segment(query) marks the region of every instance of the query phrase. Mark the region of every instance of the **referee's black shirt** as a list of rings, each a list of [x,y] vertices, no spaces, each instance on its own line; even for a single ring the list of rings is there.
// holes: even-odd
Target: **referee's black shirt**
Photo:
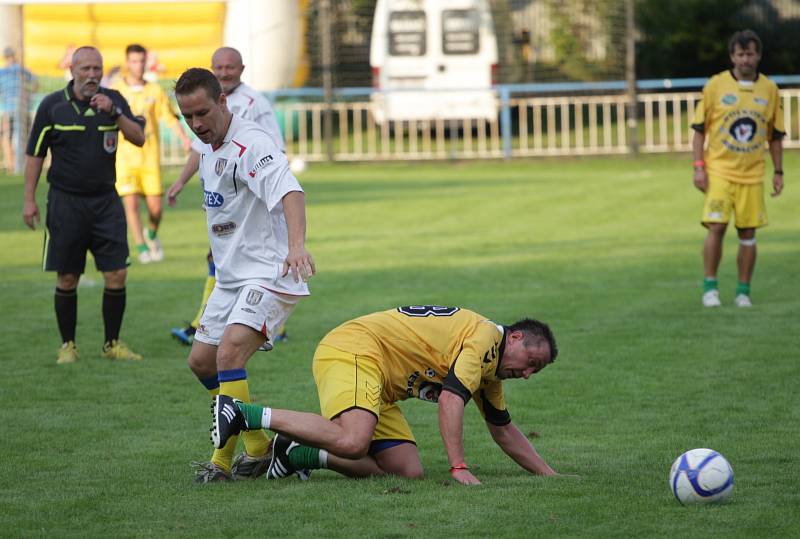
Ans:
[[[66,87],[45,97],[37,109],[26,152],[29,156],[45,157],[49,148],[52,155],[52,162],[46,178],[53,188],[77,195],[94,195],[115,190],[115,162],[118,139],[121,134],[117,125],[107,114],[97,112],[88,106],[89,101],[76,100],[73,90],[73,84],[71,80]],[[111,99],[114,107],[120,107],[125,115],[133,120],[133,115],[127,102],[118,91],[101,87],[99,91]]]

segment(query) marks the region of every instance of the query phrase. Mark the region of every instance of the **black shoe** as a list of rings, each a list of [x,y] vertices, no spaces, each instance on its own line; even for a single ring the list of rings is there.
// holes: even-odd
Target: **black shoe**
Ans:
[[[298,471],[291,463],[289,459],[289,452],[300,444],[278,433],[274,439],[272,449],[272,456],[267,473],[267,479],[277,479],[287,477]]]
[[[242,431],[246,429],[246,424],[244,416],[236,404],[237,401],[231,397],[226,395],[216,395],[212,405],[212,416],[213,420],[212,424],[211,435],[212,444],[218,449],[222,448],[230,437],[237,435]]]

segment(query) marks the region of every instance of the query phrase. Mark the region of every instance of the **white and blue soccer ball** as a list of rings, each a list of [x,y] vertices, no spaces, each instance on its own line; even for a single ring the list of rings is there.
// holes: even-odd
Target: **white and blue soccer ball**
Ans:
[[[726,459],[719,453],[711,449],[703,448],[688,450],[675,460],[671,468],[669,481],[671,490],[678,501],[683,505],[694,504],[702,504],[721,501],[727,498],[732,492],[734,481],[734,476],[732,468]]]

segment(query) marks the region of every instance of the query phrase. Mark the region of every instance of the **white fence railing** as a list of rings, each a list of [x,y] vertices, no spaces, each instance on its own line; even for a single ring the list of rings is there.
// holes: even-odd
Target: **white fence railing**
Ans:
[[[333,157],[340,161],[469,159],[620,154],[628,153],[626,95],[577,95],[557,97],[512,97],[506,101],[509,113],[504,125],[502,112],[496,120],[425,120],[376,123],[372,103],[368,98],[357,101],[333,103],[331,114],[333,119]],[[692,138],[691,122],[700,92],[639,93],[638,143],[640,152],[647,153],[690,151]],[[326,108],[325,103],[296,101],[276,104],[276,109],[282,118],[288,154],[310,161],[327,160],[327,146],[323,136],[323,127]],[[786,131],[785,148],[800,148],[800,88],[781,90]],[[183,164],[185,155],[176,139],[162,147],[163,164]],[[504,106],[498,97],[498,111]]]

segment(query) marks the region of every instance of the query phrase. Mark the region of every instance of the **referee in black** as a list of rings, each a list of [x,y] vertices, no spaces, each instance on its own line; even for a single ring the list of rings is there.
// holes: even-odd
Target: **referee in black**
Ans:
[[[58,364],[73,363],[78,356],[75,338],[77,319],[77,285],[85,268],[87,250],[92,251],[97,269],[103,273],[105,284],[102,306],[105,334],[102,352],[106,358],[136,360],[143,359],[119,340],[126,299],[125,286],[129,253],[124,209],[115,189],[115,161],[119,132],[137,147],[144,144],[143,120],[134,118],[125,99],[116,91],[99,87],[103,71],[102,56],[96,48],[85,46],[74,50],[70,69],[73,79],[66,87],[45,97],[38,108],[27,147],[23,216],[24,223],[33,230],[40,217],[35,195],[47,150],[51,151],[52,162],[47,175],[48,184],[44,270],[57,272],[55,295],[55,312],[63,344],[58,354]]]

